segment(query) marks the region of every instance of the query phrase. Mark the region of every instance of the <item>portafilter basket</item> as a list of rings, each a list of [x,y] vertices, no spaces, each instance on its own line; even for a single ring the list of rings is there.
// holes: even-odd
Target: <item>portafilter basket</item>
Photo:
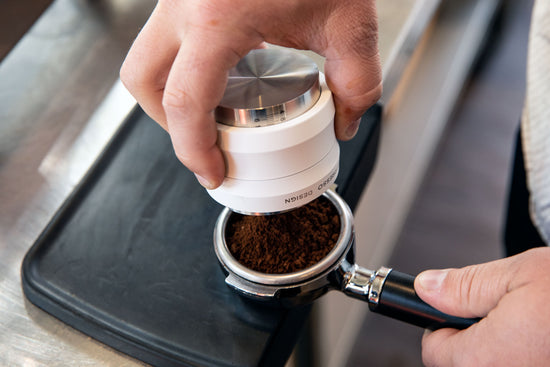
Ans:
[[[214,245],[216,254],[226,274],[226,284],[242,295],[268,304],[291,307],[309,303],[331,290],[338,290],[351,297],[367,302],[370,310],[408,323],[433,330],[447,327],[459,329],[465,329],[480,320],[457,317],[442,313],[420,299],[414,289],[414,276],[406,274],[384,267],[374,271],[361,267],[355,263],[355,238],[352,212],[344,200],[331,189],[322,194],[334,205],[340,216],[340,233],[338,241],[328,255],[314,265],[297,272],[282,274],[270,274],[254,271],[242,265],[232,256],[225,239],[226,226],[233,212],[228,208],[224,209],[218,218],[214,233]]]

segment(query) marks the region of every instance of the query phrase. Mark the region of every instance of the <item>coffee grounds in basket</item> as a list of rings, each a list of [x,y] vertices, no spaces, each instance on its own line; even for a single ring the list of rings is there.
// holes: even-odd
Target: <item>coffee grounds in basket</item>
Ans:
[[[321,197],[302,207],[280,214],[261,216],[251,216],[232,213],[226,228],[226,240],[229,250],[237,261],[246,267],[259,272],[273,274],[281,274],[290,273],[302,270],[316,264],[330,252],[338,240],[340,232],[340,219],[337,211],[333,204],[325,197]]]

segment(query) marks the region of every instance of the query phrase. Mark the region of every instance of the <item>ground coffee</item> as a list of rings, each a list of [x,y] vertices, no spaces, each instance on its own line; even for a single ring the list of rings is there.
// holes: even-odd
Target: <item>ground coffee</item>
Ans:
[[[302,270],[315,264],[327,255],[337,242],[340,232],[340,219],[337,211],[333,204],[323,196],[306,205],[282,214],[262,216],[250,216],[233,213],[228,222],[225,235],[227,244],[230,251],[237,261],[248,268],[262,273],[277,274],[291,273]]]

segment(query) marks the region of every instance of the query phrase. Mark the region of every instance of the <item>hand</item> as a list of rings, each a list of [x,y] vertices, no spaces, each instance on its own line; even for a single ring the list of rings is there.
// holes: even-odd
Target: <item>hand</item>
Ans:
[[[377,42],[377,20],[374,0],[263,0],[159,0],[151,16],[134,43],[121,69],[121,80],[147,113],[170,134],[176,155],[195,174],[203,186],[212,189],[222,184],[225,169],[222,155],[216,144],[217,134],[213,111],[223,96],[229,70],[252,49],[260,47],[265,42],[301,49],[310,49],[326,57],[325,70],[328,85],[334,94],[336,109],[335,127],[337,138],[346,140],[352,138],[358,127],[358,120],[365,110],[377,101],[381,94],[381,73]]]
[[[466,267],[462,269],[430,270],[422,273],[416,278],[415,287],[418,295],[426,302],[443,312],[461,317],[484,317],[481,321],[465,330],[443,329],[425,334],[422,343],[422,357],[426,366],[478,366],[550,366],[550,248],[537,248],[516,256],[484,264]]]

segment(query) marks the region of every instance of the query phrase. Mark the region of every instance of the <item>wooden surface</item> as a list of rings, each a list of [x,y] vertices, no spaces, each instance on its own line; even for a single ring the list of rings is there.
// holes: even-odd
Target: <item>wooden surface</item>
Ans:
[[[486,53],[482,56],[460,101],[425,180],[416,199],[388,265],[400,270],[414,274],[429,268],[458,267],[492,260],[503,256],[502,228],[511,156],[524,96],[525,57],[531,6],[532,1],[521,2],[505,1],[504,9],[494,37],[489,39]],[[377,315],[368,315],[348,361],[348,366],[407,367],[422,366],[420,344],[423,330]]]

